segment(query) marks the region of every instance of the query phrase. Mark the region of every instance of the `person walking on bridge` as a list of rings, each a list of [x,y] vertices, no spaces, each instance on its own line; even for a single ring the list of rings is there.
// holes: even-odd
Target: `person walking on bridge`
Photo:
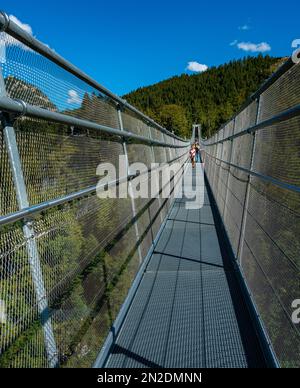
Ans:
[[[200,146],[198,142],[196,142],[195,145],[196,154],[195,161],[196,163],[200,163],[201,160],[200,155]]]
[[[190,151],[190,158],[192,165],[193,169],[195,166],[195,162],[196,152],[196,148],[195,144],[193,144]]]

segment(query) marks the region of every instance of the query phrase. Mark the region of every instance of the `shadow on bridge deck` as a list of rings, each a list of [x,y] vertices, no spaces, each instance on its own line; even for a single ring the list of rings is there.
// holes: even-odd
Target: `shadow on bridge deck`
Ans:
[[[109,355],[105,366],[111,368],[154,367],[184,368],[216,367],[262,367],[266,366],[261,348],[242,294],[231,260],[221,247],[215,225],[214,211],[206,187],[204,208],[197,210],[186,210],[185,199],[176,200],[170,213],[164,229],[153,253],[123,324]],[[187,173],[194,174],[190,167]]]

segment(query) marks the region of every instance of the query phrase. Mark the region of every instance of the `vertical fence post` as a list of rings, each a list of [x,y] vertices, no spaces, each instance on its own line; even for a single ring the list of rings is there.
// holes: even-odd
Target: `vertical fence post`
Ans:
[[[170,159],[171,161],[170,152],[167,151],[171,148],[167,147],[164,147],[164,149],[166,162],[167,164]],[[162,137],[162,141],[166,143],[166,141],[164,133],[163,132],[161,133]],[[169,160],[168,158],[168,153],[170,158]]]
[[[230,167],[228,164],[228,174],[226,184],[226,191],[224,203],[223,214],[223,221],[225,221],[225,214],[227,201],[228,193],[228,187],[230,171]],[[230,149],[229,156],[228,160],[230,164],[232,162],[233,148],[233,139],[231,139],[230,142]],[[233,127],[232,131],[232,135],[234,134],[236,126],[236,117],[234,117]],[[225,222],[224,223],[225,225]]]
[[[218,208],[221,215],[222,218],[220,203],[220,196],[221,196],[219,188],[220,182],[222,182],[223,174],[223,168],[221,160],[222,160],[223,150],[223,142],[220,143],[220,147],[219,156],[217,162],[218,164],[219,162],[219,174],[218,179],[215,180],[216,194],[216,199]],[[223,132],[224,134],[224,131]]]
[[[166,158],[166,163],[170,162],[168,161],[172,159],[170,157],[170,153],[169,151],[170,147],[164,147],[164,150]],[[165,135],[162,131],[161,135],[161,139],[164,143],[168,143],[166,141]],[[168,157],[169,154],[169,159]]]
[[[128,186],[128,194],[130,195],[131,199],[131,204],[133,217],[135,221],[134,224],[136,238],[138,243],[140,239],[139,231],[136,216],[137,215],[136,210],[134,198],[132,196],[132,184],[130,180],[129,179]],[[126,165],[127,176],[130,176],[130,170],[128,154],[127,149],[127,145],[125,139],[123,139],[123,149],[126,161],[127,167]],[[118,105],[117,108],[118,117],[119,125],[121,131],[125,131],[124,130],[122,115],[122,109],[120,105]],[[137,249],[138,251],[139,260],[140,264],[142,263],[143,259],[140,244],[139,244]]]
[[[151,145],[151,151],[153,163],[156,163],[155,153],[154,150],[153,145]],[[159,209],[161,209],[161,202],[160,193],[158,193],[158,197]],[[151,140],[153,140],[152,133],[151,134],[151,129],[148,125],[149,132],[149,136]],[[164,220],[163,219],[162,213],[160,210],[160,216],[161,222],[162,224]],[[159,179],[158,181],[158,189],[159,187]],[[161,141],[164,141],[164,137],[162,135],[163,140]],[[154,242],[154,239],[152,239],[152,242]],[[155,178],[156,180],[156,177]]]
[[[173,159],[172,157],[171,148],[169,147],[165,147],[166,159],[166,163],[168,163]],[[173,142],[173,138],[170,137],[169,140],[166,140],[164,136],[164,135],[163,133],[163,138],[164,140],[162,141],[170,143]]]
[[[38,309],[43,330],[45,345],[48,363],[51,368],[58,366],[58,357],[55,339],[51,320],[46,291],[44,283],[42,269],[35,237],[35,233],[33,225],[29,220],[24,220],[23,230],[26,246],[32,279],[35,291]],[[13,125],[14,118],[8,116],[4,122],[4,127],[3,132],[15,188],[18,205],[20,210],[29,207],[29,202],[17,143],[15,131]],[[1,69],[0,70],[0,96],[7,96],[6,91]]]
[[[249,204],[250,191],[251,179],[252,179],[250,174],[249,174],[247,182],[243,211],[242,216],[241,230],[240,233],[236,259],[238,260],[239,258],[239,263],[242,268],[242,259],[244,244],[245,233],[247,217],[247,212]],[[250,161],[250,172],[253,168],[254,162],[254,158],[256,139],[256,132],[252,133],[253,138],[252,143],[252,147]],[[257,100],[257,109],[255,125],[259,123],[259,118],[261,107],[261,102],[262,100],[260,95]]]

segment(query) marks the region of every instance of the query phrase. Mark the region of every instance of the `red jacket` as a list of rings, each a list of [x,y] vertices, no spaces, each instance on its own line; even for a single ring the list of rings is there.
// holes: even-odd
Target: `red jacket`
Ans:
[[[196,154],[196,150],[195,149],[191,149],[190,152],[190,158],[193,159],[195,158]]]

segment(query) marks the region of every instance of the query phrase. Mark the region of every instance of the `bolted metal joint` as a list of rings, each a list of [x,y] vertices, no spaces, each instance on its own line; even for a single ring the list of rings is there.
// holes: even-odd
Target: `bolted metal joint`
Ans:
[[[9,17],[5,12],[1,11],[0,12],[0,32],[5,32],[7,29],[9,25],[10,21]]]
[[[3,128],[7,127],[8,126],[13,126],[14,122],[19,118],[27,114],[27,105],[24,101],[15,99],[17,100],[13,100],[16,102],[21,106],[22,110],[18,112],[4,111],[0,111],[0,120]]]
[[[125,110],[125,104],[123,104],[119,102],[116,104],[116,106],[117,110],[121,112],[124,112]]]
[[[128,176],[128,180],[129,182],[133,180],[139,176],[141,175],[140,171],[139,171],[134,174],[133,173],[129,171]]]
[[[23,222],[30,230],[32,233],[32,238],[36,237],[35,236],[34,225],[35,217],[33,216],[26,216],[25,218],[24,216]]]

